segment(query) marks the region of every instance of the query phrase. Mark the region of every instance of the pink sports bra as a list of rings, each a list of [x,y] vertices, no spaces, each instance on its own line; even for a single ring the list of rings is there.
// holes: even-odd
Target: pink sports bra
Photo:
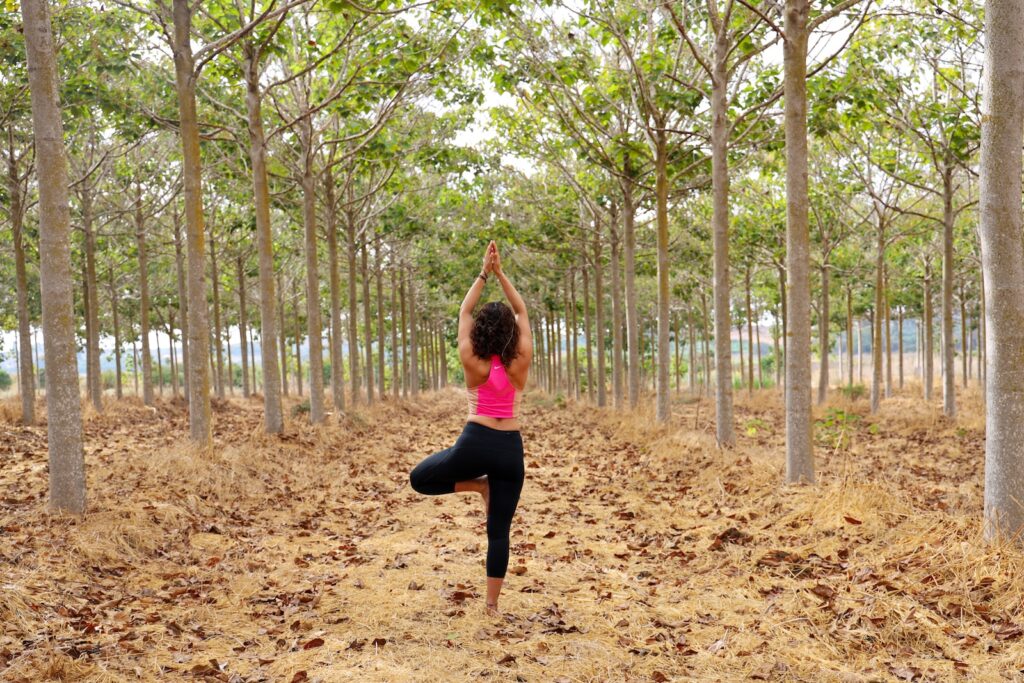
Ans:
[[[518,416],[519,398],[519,393],[510,380],[499,356],[496,354],[491,356],[491,368],[487,379],[479,386],[467,389],[469,400],[469,414],[502,418],[514,418]]]

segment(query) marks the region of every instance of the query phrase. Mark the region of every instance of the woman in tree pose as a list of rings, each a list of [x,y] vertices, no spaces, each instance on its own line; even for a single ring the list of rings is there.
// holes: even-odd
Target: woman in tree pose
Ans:
[[[468,420],[455,444],[426,458],[411,471],[410,480],[413,489],[428,496],[458,492],[480,492],[485,504],[488,545],[486,563],[487,585],[486,607],[489,613],[498,614],[497,603],[508,565],[511,522],[518,503],[524,479],[523,445],[518,420],[520,394],[525,387],[532,356],[532,336],[524,301],[502,270],[500,258],[495,242],[491,240],[485,253],[482,270],[465,296],[459,312],[458,347],[465,374],[469,400]],[[511,307],[501,301],[486,303],[474,317],[473,311],[491,274],[498,280]]]

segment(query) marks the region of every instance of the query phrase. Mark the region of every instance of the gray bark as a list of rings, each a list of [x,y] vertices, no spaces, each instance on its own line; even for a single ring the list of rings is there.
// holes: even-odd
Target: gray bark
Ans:
[[[1022,144],[1024,129],[1024,13],[1019,0],[987,0],[985,15],[986,47],[982,86],[980,188],[980,231],[986,310],[986,413],[984,525],[986,539],[1010,538],[1020,542],[1024,524],[1024,460],[1019,452],[1024,439],[1024,319],[1024,249],[1021,242],[1022,226],[1021,204]]]
[[[812,437],[811,390],[811,346],[809,260],[807,119],[806,68],[809,0],[786,0],[785,9],[784,76],[787,208],[786,253],[788,278],[788,313],[790,317],[786,349],[785,407],[786,411],[787,483],[811,482],[815,480]]]
[[[195,94],[196,76],[191,44],[191,12],[186,0],[173,0],[174,43],[173,47],[180,123],[179,127],[183,150],[183,172],[187,236],[189,316],[189,414],[190,436],[193,442],[206,446],[212,442],[208,360],[209,356],[209,325],[206,301],[204,223],[201,180],[202,176]]]
[[[48,4],[43,0],[22,0],[21,7],[27,56],[32,115],[36,150],[39,193],[39,230],[40,278],[46,375],[47,429],[49,460],[49,505],[51,510],[79,514],[83,513],[86,505],[85,475],[78,371],[76,358],[71,260],[70,255],[70,215],[68,203],[68,176],[59,98],[56,58]]]

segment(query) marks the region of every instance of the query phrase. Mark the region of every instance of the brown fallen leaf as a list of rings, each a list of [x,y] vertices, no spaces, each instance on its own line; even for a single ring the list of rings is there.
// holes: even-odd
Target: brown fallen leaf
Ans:
[[[325,642],[322,638],[318,637],[312,639],[304,644],[302,647],[303,650],[307,650],[322,646]]]
[[[852,525],[861,525],[862,521],[853,517],[848,515],[844,515],[844,520],[848,523]]]
[[[497,664],[503,666],[510,666],[516,661],[516,657],[511,654],[506,654],[502,659],[498,660]]]

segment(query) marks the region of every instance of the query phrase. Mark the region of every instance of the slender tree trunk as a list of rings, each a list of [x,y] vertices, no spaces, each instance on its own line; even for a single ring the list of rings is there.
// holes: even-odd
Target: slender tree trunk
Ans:
[[[111,294],[111,305],[114,340],[115,368],[115,395],[118,400],[123,399],[121,344],[122,342],[120,333],[119,312],[119,295],[114,280],[112,268],[108,273],[109,283]]]
[[[1024,251],[1021,244],[1022,220],[1021,210],[1022,134],[1024,127],[1024,17],[1019,0],[987,0],[985,14],[986,53],[982,79],[981,140],[980,234],[986,309],[986,388],[985,535],[987,539],[1010,538],[1020,543],[1024,522],[1024,460],[1019,451],[1024,438],[1024,330]]]
[[[85,185],[80,193],[85,249],[85,292],[88,302],[86,313],[88,318],[87,353],[91,370],[87,377],[88,394],[97,413],[102,412],[102,387],[99,338],[100,336],[98,286],[96,272],[96,238],[93,226],[93,201],[91,188]]]
[[[713,299],[716,375],[716,436],[720,446],[727,447],[735,444],[732,385],[732,358],[729,256],[729,180],[728,159],[729,131],[728,108],[728,57],[730,37],[729,26],[716,27],[714,42],[714,59],[711,70],[711,104],[712,196],[713,271]]]
[[[656,384],[656,418],[658,422],[667,422],[671,415],[669,387],[670,348],[669,343],[670,326],[669,249],[668,210],[667,204],[668,192],[668,165],[667,132],[662,125],[655,133],[656,210],[657,228],[657,270],[658,292]]]
[[[586,358],[587,396],[590,402],[594,402],[595,392],[595,378],[593,366],[593,347],[595,346],[591,321],[591,309],[589,283],[589,270],[584,263],[582,270],[583,301],[584,315],[584,347]]]
[[[787,279],[785,265],[779,265],[778,268],[781,308],[782,344],[782,353],[777,370],[784,373],[787,358],[788,346],[788,326],[789,320],[788,309]],[[781,375],[777,378],[777,384],[782,386],[782,378]]]
[[[392,262],[390,270],[391,279],[390,290],[391,348],[392,395],[395,400],[399,399],[400,391],[399,357],[398,338],[398,303],[397,298],[399,287],[397,280],[398,270],[397,265]]]
[[[892,397],[893,391],[892,369],[891,308],[888,284],[888,267],[883,269],[883,292],[885,336],[885,397]]]
[[[365,239],[361,247],[361,273],[364,322],[365,360],[365,371],[367,398],[367,405],[372,405],[374,398],[374,378],[372,344],[372,316],[370,294],[370,287],[368,267],[368,258],[369,240]]]
[[[580,379],[580,373],[578,351],[578,331],[577,306],[575,284],[575,273],[570,271],[569,278],[569,302],[571,314],[571,331],[570,335],[571,347],[571,359],[572,377],[571,384],[574,397],[577,401],[581,398]]]
[[[818,405],[823,405],[826,399],[830,380],[829,375],[829,352],[830,344],[829,331],[830,310],[829,291],[830,269],[827,263],[821,267],[821,285],[822,289],[820,302],[819,327],[820,364],[819,371],[817,401]]]
[[[134,386],[134,393],[136,397],[139,396],[139,388],[138,384],[139,376],[139,363],[137,346],[134,338],[132,342],[133,352],[133,361],[132,370]]]
[[[239,335],[240,339],[243,391],[243,396],[249,399],[251,391],[249,376],[249,356],[247,346],[248,337],[247,332],[248,327],[245,276],[242,256],[238,255],[236,260],[237,270],[237,282],[239,297]]]
[[[140,300],[139,316],[141,335],[141,350],[143,401],[146,406],[152,406],[154,401],[154,395],[152,383],[152,363],[149,343],[150,329],[149,313],[150,307],[148,269],[148,254],[141,202],[141,187],[137,182],[135,197],[135,232],[139,274]]]
[[[786,483],[815,482],[812,437],[811,392],[811,347],[809,259],[806,64],[809,0],[785,0],[784,76],[787,204],[786,255],[788,278],[788,312],[791,319],[786,344],[786,383],[785,390],[787,458]]]
[[[21,179],[18,172],[17,159],[14,147],[13,128],[8,128],[8,185],[13,246],[15,258],[18,329],[18,369],[19,389],[22,411],[22,424],[35,425],[35,380],[32,356],[31,323],[28,305],[28,283],[23,235],[24,217],[24,205]]]
[[[384,306],[382,282],[383,271],[381,237],[379,231],[375,238],[375,279],[376,289],[377,335],[378,350],[377,357],[378,394],[383,401],[386,395],[385,380],[385,340],[384,317]]]
[[[407,316],[408,304],[406,294],[406,275],[399,265],[396,265],[399,279],[399,295],[401,306],[401,333],[402,355],[401,363],[402,365],[402,398],[408,398],[409,394],[410,381],[409,354],[409,345],[407,335],[408,327]]]
[[[625,271],[626,345],[628,356],[628,390],[629,408],[636,409],[639,400],[640,380],[639,372],[640,366],[639,333],[637,298],[635,278],[635,218],[636,208],[633,194],[634,188],[630,162],[627,157],[624,172],[624,179],[620,182],[623,196],[623,219]]]
[[[755,324],[754,329],[756,338],[755,342],[756,346],[757,358],[758,388],[763,388],[763,371],[762,354],[760,333],[759,316],[755,320]],[[760,315],[755,308],[755,317]]]
[[[884,310],[885,300],[884,281],[885,225],[880,215],[877,227],[876,248],[874,307],[872,318],[872,377],[870,411],[873,415],[878,412],[883,391],[884,370],[883,324],[885,319]]]
[[[610,227],[610,277],[612,308],[612,384],[613,406],[620,411],[625,405],[623,354],[624,344],[623,338],[624,314],[623,295],[621,279],[621,256],[619,246],[618,219],[617,212],[613,210]],[[594,280],[596,321],[598,406],[605,406],[607,402],[605,396],[605,351],[603,342],[605,333],[603,287],[600,259],[595,256]]]
[[[189,317],[189,410],[190,436],[193,442],[206,446],[211,443],[211,421],[208,366],[209,350],[209,325],[206,301],[204,223],[201,180],[202,175],[195,93],[196,76],[191,44],[191,12],[187,0],[173,0],[174,40],[173,46],[179,114],[179,128],[183,149],[183,179],[187,233]]]
[[[277,347],[278,340],[277,319],[275,312],[274,269],[265,139],[262,117],[262,93],[259,82],[260,76],[259,61],[255,46],[250,42],[243,47],[246,87],[246,100],[247,122],[250,143],[249,154],[252,171],[259,271],[261,358],[264,404],[264,428],[267,433],[282,433],[284,426],[281,391],[282,387],[281,369],[278,364]]]
[[[188,321],[188,297],[184,270],[183,241],[180,228],[180,217],[176,210],[173,214],[175,257],[179,315],[181,331],[183,376],[184,380],[184,394],[187,403],[190,395],[189,372],[189,361],[188,338],[189,334]]]
[[[675,391],[677,395],[681,393],[681,366],[680,321],[680,316],[678,312],[673,317],[673,331],[674,383]]]
[[[752,395],[754,386],[753,341],[753,316],[751,300],[751,276],[749,266],[745,271],[745,302],[747,329],[747,355],[748,395]]]
[[[173,336],[174,323],[173,314],[169,310],[169,318],[167,330],[169,345],[171,375],[172,397],[177,397],[178,393],[178,381],[175,346]]]
[[[160,346],[158,329],[154,329],[153,334],[156,344],[156,353],[158,376],[158,384],[160,397],[163,397],[164,391],[164,379],[162,363],[162,356]]]
[[[924,280],[924,341],[923,350],[924,372],[924,399],[931,402],[933,394],[934,362],[933,314],[931,284],[931,273],[930,264],[926,268],[926,272]]]
[[[311,117],[307,116],[299,124],[299,136],[303,151],[303,161],[301,183],[303,194],[304,247],[306,266],[306,320],[307,326],[310,405],[309,419],[312,424],[322,424],[325,420],[323,377],[323,355],[322,346],[323,330],[321,314],[319,266],[317,248],[316,179],[314,171],[317,140]]]
[[[215,348],[215,376],[214,387],[217,398],[223,400],[225,395],[224,384],[223,336],[221,322],[221,310],[219,292],[219,274],[216,256],[217,252],[214,229],[212,223],[209,227],[210,258],[211,262],[212,297],[214,320],[213,336]]]
[[[968,383],[968,373],[969,361],[967,317],[965,296],[961,285],[960,300],[960,307],[961,355],[962,385],[966,390]]]
[[[954,263],[954,227],[955,217],[952,206],[954,189],[951,169],[948,164],[943,170],[943,264],[942,287],[942,356],[943,378],[943,412],[950,419],[956,418],[955,386],[955,356],[954,352],[955,342],[953,326],[953,285]],[[1024,5],[1018,2],[1018,9],[1024,12]]]
[[[349,366],[351,381],[352,406],[357,406],[360,401],[360,365],[358,343],[358,313],[356,255],[357,250],[356,239],[356,219],[351,211],[346,211],[346,225],[348,276],[349,313],[348,317],[349,329]]]
[[[418,396],[419,386],[418,353],[417,345],[416,322],[416,295],[414,274],[410,265],[408,276],[409,285],[408,288],[409,297],[410,329],[410,350],[411,362],[410,377],[412,398]]]
[[[898,345],[899,349],[898,362],[898,386],[902,391],[904,384],[904,342],[903,331],[904,313],[903,306],[899,306],[897,310],[898,312]]]
[[[250,327],[248,333],[249,357],[253,360],[250,365],[251,381],[252,392],[259,392],[260,388],[257,382],[255,356],[254,341],[255,331]]]
[[[293,308],[294,320],[295,346],[296,368],[296,373],[297,393],[299,397],[303,396],[303,376],[301,356],[301,330],[299,310],[297,303]]]
[[[847,317],[847,352],[848,374],[848,386],[852,389],[854,382],[853,332],[854,324],[852,301],[852,289],[847,287],[846,291]],[[858,355],[859,353],[859,342],[858,344]]]
[[[341,290],[337,241],[337,208],[335,196],[333,173],[329,167],[324,171],[324,192],[326,208],[327,236],[329,259],[330,300],[332,337],[330,347],[332,401],[335,408],[342,412],[345,408],[343,342],[341,308]]]
[[[696,373],[695,336],[695,328],[692,313],[692,309],[687,308],[687,323],[689,338],[689,362],[687,375],[688,377],[688,386],[690,394],[693,395],[696,391],[695,375]]]
[[[710,391],[711,355],[709,345],[710,341],[709,322],[707,299],[702,291],[701,297],[703,332],[703,369],[704,374],[702,384],[705,392]]]
[[[595,231],[593,245],[595,305],[596,345],[596,376],[597,403],[599,407],[605,407],[607,403],[605,373],[605,331],[602,263],[602,245],[599,229]],[[616,408],[622,408],[622,388],[621,353],[622,344],[620,327],[616,325],[613,340],[614,351],[613,368],[619,366],[618,383],[615,389]],[[622,314],[620,301],[617,297],[618,278],[617,273],[618,266],[616,242],[613,229],[612,248],[612,257],[613,317],[616,324]]]
[[[281,371],[281,383],[284,396],[289,396],[289,390],[287,354],[286,334],[285,311],[283,297],[282,277],[281,271],[277,271],[277,289],[278,299],[277,304],[279,319],[280,341]]]

